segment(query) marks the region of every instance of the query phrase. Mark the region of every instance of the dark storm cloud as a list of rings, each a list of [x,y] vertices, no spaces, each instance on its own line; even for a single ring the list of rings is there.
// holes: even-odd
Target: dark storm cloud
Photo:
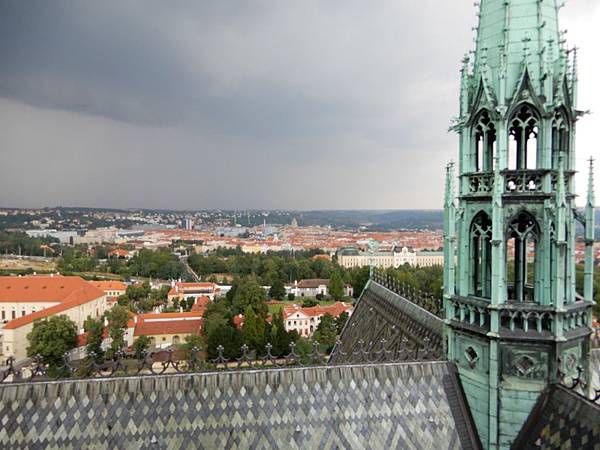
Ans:
[[[355,0],[176,2],[150,1],[93,2],[0,0],[0,105],[0,141],[5,156],[1,176],[0,203],[9,205],[82,204],[94,206],[319,208],[439,206],[443,162],[456,156],[456,138],[446,132],[450,117],[457,113],[459,60],[471,46],[475,12],[471,2],[428,0],[412,1],[386,0],[374,3]],[[29,169],[28,183],[16,175],[25,164]],[[591,4],[581,0],[568,11],[589,9]]]

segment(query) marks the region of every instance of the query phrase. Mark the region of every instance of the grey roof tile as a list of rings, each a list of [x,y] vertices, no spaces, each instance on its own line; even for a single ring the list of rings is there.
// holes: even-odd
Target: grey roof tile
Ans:
[[[472,448],[464,444],[465,420],[456,414],[451,403],[456,401],[455,384],[448,384],[448,379],[456,381],[453,365],[446,362],[422,362],[371,365],[289,368],[272,370],[191,374],[104,380],[95,379],[65,381],[48,383],[0,385],[0,419],[6,424],[0,435],[0,444],[4,448],[275,448],[288,450],[300,448],[380,448]]]

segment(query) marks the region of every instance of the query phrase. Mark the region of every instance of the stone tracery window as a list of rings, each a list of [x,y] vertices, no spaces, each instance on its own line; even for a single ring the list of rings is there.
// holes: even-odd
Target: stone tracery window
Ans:
[[[509,123],[509,139],[508,168],[514,170],[533,169],[537,169],[538,149],[538,131],[539,133],[537,114],[531,105],[523,104],[515,113]]]
[[[492,223],[490,218],[485,212],[480,212],[473,220],[470,230],[471,249],[470,270],[470,277],[471,281],[470,286],[471,294],[477,296],[484,298],[491,298],[491,272],[492,250],[491,246],[492,232]]]
[[[561,152],[567,157],[569,153],[569,126],[567,117],[563,110],[558,109],[555,113],[552,125],[552,168],[557,171],[559,167],[559,156]],[[565,160],[565,168],[568,168],[568,157]]]
[[[525,302],[537,302],[537,288],[539,273],[539,267],[540,259],[538,256],[538,244],[540,240],[540,229],[535,219],[528,212],[520,212],[511,222],[508,228],[507,239],[507,278],[512,283],[507,283],[508,289],[507,295],[510,301]]]
[[[496,131],[495,126],[489,116],[488,112],[484,110],[480,113],[478,118],[475,123],[474,130],[474,139],[475,143],[473,167],[475,171],[489,171],[493,170],[494,157],[496,152]]]

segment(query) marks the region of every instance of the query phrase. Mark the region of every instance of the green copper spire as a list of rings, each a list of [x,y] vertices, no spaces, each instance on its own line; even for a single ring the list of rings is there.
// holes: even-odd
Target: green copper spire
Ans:
[[[482,77],[487,78],[488,88],[493,92],[495,99],[499,101],[501,77],[505,77],[506,82],[505,95],[510,98],[515,92],[526,69],[536,91],[540,95],[544,77],[558,70],[561,62],[559,49],[560,37],[558,25],[558,7],[555,0],[481,0],[474,69],[474,82],[478,85]]]
[[[540,394],[551,383],[555,382],[558,369],[568,374],[578,365],[588,367],[590,322],[593,293],[593,185],[591,172],[586,214],[580,214],[574,202],[575,128],[580,112],[576,108],[578,74],[576,50],[567,51],[558,23],[558,7],[555,0],[481,0],[475,57],[463,59],[461,73],[460,114],[451,128],[460,135],[458,201],[454,197],[450,165],[446,170],[445,218],[444,224],[445,252],[444,294],[448,358],[457,364],[462,382],[483,446],[490,449],[509,449]],[[586,254],[583,298],[576,290],[575,250],[576,220],[583,222],[586,230]]]

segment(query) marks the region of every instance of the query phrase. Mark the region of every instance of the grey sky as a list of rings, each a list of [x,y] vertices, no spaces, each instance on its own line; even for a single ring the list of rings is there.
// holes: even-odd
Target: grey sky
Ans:
[[[471,48],[476,15],[472,0],[381,0],[369,3],[361,0],[123,1],[0,1],[0,206],[74,205],[108,207],[207,208],[437,208],[441,206],[444,162],[457,157],[457,138],[446,130],[458,108],[458,72],[462,55]],[[561,27],[569,28],[568,41],[580,45],[580,107],[600,112],[599,65],[598,58],[600,3],[595,0],[571,0],[563,10]],[[578,153],[581,170],[588,155],[598,152],[594,131],[600,129],[598,115],[585,117],[578,129]]]

